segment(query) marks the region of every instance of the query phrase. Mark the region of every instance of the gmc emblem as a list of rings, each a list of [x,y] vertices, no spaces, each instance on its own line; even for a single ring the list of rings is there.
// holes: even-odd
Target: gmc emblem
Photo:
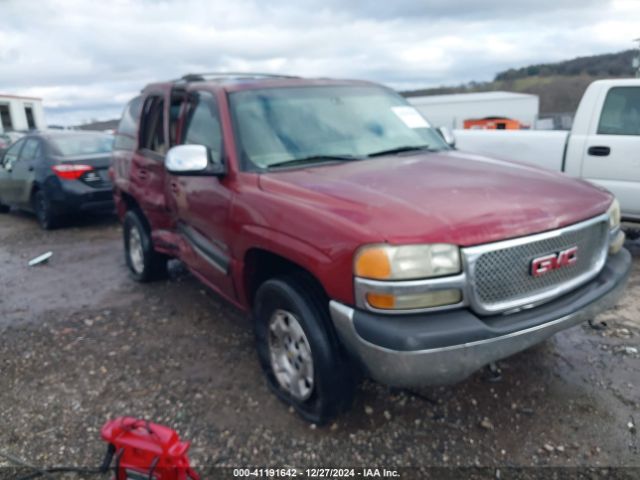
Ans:
[[[577,257],[578,247],[575,246],[568,249],[552,254],[536,258],[532,260],[530,274],[535,277],[538,277],[547,273],[553,270],[559,269],[576,263]]]

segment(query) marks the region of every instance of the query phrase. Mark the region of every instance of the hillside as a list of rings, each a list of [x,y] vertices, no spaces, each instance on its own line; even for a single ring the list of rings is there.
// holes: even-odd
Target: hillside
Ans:
[[[540,114],[557,113],[571,113],[575,111],[582,95],[589,84],[596,79],[605,78],[630,77],[635,76],[632,67],[632,58],[637,54],[637,50],[628,50],[617,53],[576,58],[571,60],[555,63],[533,65],[516,69],[510,69],[497,74],[492,82],[472,83],[458,86],[424,89],[402,92],[403,96],[415,96],[503,90],[540,95]]]
[[[117,129],[118,125],[120,121],[119,119],[111,119],[113,120],[99,121],[93,121],[89,123],[79,125],[74,128],[81,130],[102,131],[113,130]]]

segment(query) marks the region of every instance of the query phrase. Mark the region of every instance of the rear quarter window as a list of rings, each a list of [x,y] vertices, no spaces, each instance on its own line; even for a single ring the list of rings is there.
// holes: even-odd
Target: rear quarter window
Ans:
[[[603,107],[598,127],[597,133],[603,135],[640,135],[640,87],[613,87],[608,92]]]
[[[142,104],[142,97],[139,96],[131,100],[125,108],[115,136],[114,146],[114,150],[128,150],[132,151],[136,149],[138,126]]]
[[[25,160],[33,160],[37,158],[39,154],[40,145],[40,141],[34,137],[27,139],[23,148],[20,154],[19,159],[20,161]]]

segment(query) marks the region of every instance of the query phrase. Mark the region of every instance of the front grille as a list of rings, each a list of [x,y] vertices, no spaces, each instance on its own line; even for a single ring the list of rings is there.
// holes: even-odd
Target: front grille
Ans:
[[[512,242],[505,242],[468,249],[472,254],[466,258],[470,266],[472,303],[482,313],[497,312],[515,308],[531,303],[550,299],[580,284],[595,275],[602,266],[606,254],[608,242],[608,222],[601,217],[598,222],[591,221],[554,232],[532,236],[530,242],[519,240]],[[546,273],[537,277],[531,275],[531,264],[534,259],[545,255],[554,254],[578,246],[577,259],[575,263]]]

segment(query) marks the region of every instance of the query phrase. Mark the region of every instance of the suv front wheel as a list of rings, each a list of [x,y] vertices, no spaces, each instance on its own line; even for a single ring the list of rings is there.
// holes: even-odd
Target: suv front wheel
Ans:
[[[128,211],[124,217],[123,226],[123,237],[126,263],[129,268],[131,276],[138,282],[147,282],[165,277],[167,273],[167,264],[168,258],[164,255],[159,253],[154,250],[152,240],[148,229],[138,213],[134,211]]]
[[[317,287],[303,273],[267,280],[257,291],[254,306],[254,318],[259,360],[267,378],[269,386],[282,401],[294,407],[303,418],[314,423],[323,424],[332,419],[351,405],[356,383],[350,365],[331,330],[326,300]]]

